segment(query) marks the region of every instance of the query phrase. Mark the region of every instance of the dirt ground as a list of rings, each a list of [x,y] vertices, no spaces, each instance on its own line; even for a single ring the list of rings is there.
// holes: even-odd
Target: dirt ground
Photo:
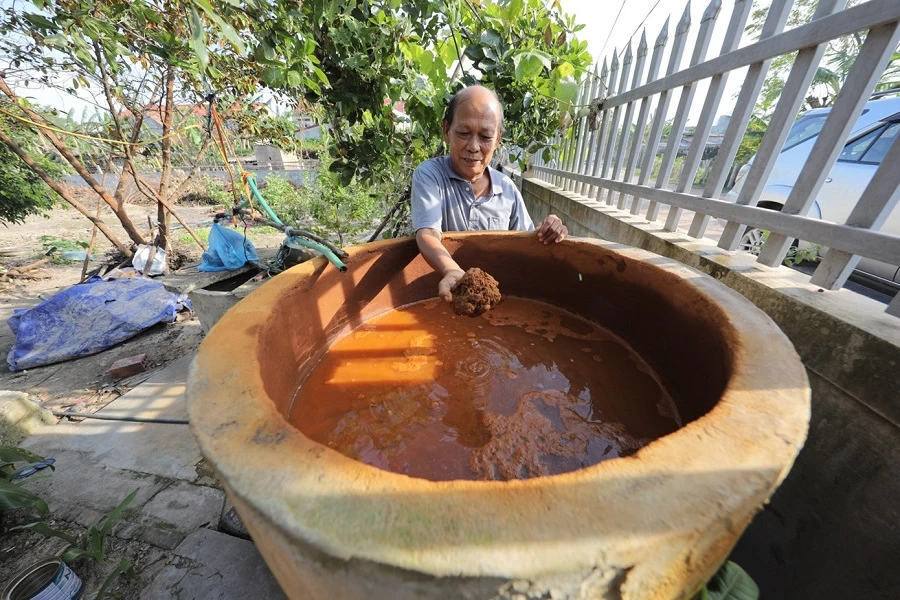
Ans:
[[[170,362],[195,350],[203,337],[200,321],[188,311],[182,311],[174,323],[159,324],[126,341],[97,354],[59,363],[11,373],[5,359],[0,365],[0,390],[24,391],[49,409],[93,413],[140,383]],[[32,216],[23,224],[0,227],[0,357],[5,358],[15,343],[15,337],[6,323],[14,310],[33,307],[61,290],[78,283],[81,277],[82,261],[66,263],[55,261],[43,264],[26,278],[18,277],[3,281],[2,274],[13,268],[31,264],[43,258],[50,240],[40,238],[46,235],[63,242],[91,242],[92,223],[74,209],[57,207],[45,217]],[[186,560],[146,543],[109,536],[107,540],[108,563],[102,565],[80,558],[73,566],[89,590],[97,590],[122,557],[129,558],[138,570],[138,578],[119,578],[112,590],[117,597],[134,598],[159,569],[172,560]],[[59,554],[67,545],[62,540],[26,531],[4,532],[0,524],[0,589],[17,572],[45,557]],[[116,380],[105,372],[118,359],[144,353],[152,367],[148,371],[123,380]],[[199,263],[202,250],[173,219],[172,244],[185,265]],[[193,229],[209,228],[217,206],[181,206],[175,209]],[[143,231],[148,230],[147,217],[156,218],[155,205],[133,205],[128,208],[133,221]],[[113,247],[99,232],[91,255],[99,259],[89,263],[88,271],[100,266]],[[275,248],[281,243],[282,235],[273,231],[255,234],[251,239],[258,248]],[[128,238],[107,207],[102,216],[121,240]],[[84,530],[76,524],[50,520],[51,526],[76,535]],[[84,204],[96,206],[96,198],[86,189],[75,189]],[[17,523],[17,513],[7,513],[7,526]]]
[[[108,590],[114,597],[129,599],[138,597],[142,589],[167,562],[173,560],[186,560],[144,542],[120,539],[111,535],[106,538],[105,551],[108,560],[102,564],[88,558],[77,558],[71,566],[83,583],[85,592],[99,590],[124,557],[134,566],[133,575],[114,577]],[[67,542],[59,538],[46,536],[28,531],[18,531],[0,538],[0,590],[15,575],[46,558],[60,555],[68,546]],[[46,522],[52,528],[77,537],[83,533],[84,528],[76,524],[51,519]],[[91,597],[84,593],[83,598]]]
[[[157,325],[128,340],[100,353],[65,362],[11,373],[5,361],[0,366],[0,389],[26,392],[35,400],[54,410],[95,412],[119,396],[148,378],[154,371],[195,349],[203,337],[198,319],[186,311],[181,313],[175,323]],[[57,207],[45,217],[31,216],[25,223],[0,228],[0,273],[11,267],[21,267],[45,258],[46,247],[54,242],[44,236],[71,243],[90,242],[93,226],[85,217],[71,208]],[[66,264],[55,261],[42,265],[30,274],[31,278],[12,278],[0,285],[0,356],[6,357],[15,343],[15,337],[6,322],[15,310],[33,307],[57,292],[80,282],[83,260]],[[146,354],[152,369],[128,379],[116,381],[106,373],[114,361],[137,354]],[[185,265],[199,263],[202,250],[173,219],[172,244]],[[210,227],[217,206],[181,206],[175,209],[194,230]],[[145,224],[139,229],[148,230],[147,217],[156,218],[156,207],[148,205],[130,205],[128,209],[134,224]],[[98,233],[92,256],[101,259],[114,250],[112,244]],[[274,233],[253,236],[257,247],[278,247],[282,234]],[[122,240],[127,238],[118,221],[106,207],[102,218]],[[76,187],[76,193],[86,205],[97,201],[87,189]],[[89,263],[88,272],[102,264],[99,260]]]

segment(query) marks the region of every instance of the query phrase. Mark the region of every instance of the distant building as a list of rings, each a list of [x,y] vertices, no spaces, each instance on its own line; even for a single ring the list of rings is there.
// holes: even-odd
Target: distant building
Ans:
[[[711,134],[716,135],[724,135],[726,131],[731,119],[731,115],[721,115],[716,123],[711,130]]]
[[[294,169],[298,167],[300,160],[297,156],[283,151],[275,146],[268,144],[255,144],[254,150],[256,161],[256,168],[260,170],[279,170]]]
[[[301,141],[312,140],[318,140],[322,138],[321,130],[321,126],[305,111],[301,109],[295,109],[291,114],[291,120],[297,127],[295,133],[295,137]]]

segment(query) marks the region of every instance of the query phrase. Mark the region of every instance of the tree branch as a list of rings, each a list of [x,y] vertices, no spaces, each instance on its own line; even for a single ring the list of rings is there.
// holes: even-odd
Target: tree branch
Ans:
[[[75,199],[37,163],[11,138],[0,128],[0,140],[12,151],[55,192],[65,201],[89,219],[115,247],[128,256],[132,254],[130,248],[121,242],[112,232],[103,220],[91,214],[89,210]]]
[[[144,244],[144,239],[140,233],[128,217],[124,210],[94,178],[58,137],[50,129],[42,128],[44,135],[63,157],[90,186],[113,210],[129,237],[137,244]],[[0,90],[36,124],[47,126],[47,121],[39,114],[18,102],[18,96],[12,91],[4,80],[0,77]]]

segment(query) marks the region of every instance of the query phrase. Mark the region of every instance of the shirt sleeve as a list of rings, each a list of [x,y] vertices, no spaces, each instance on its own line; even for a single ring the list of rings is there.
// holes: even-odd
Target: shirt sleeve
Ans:
[[[442,231],[443,219],[443,195],[438,175],[434,171],[433,165],[429,161],[419,165],[413,173],[411,189],[411,217],[412,225],[414,232],[425,227]]]
[[[512,187],[515,196],[510,219],[509,229],[520,231],[534,231],[535,227],[525,205],[524,200],[518,188]]]

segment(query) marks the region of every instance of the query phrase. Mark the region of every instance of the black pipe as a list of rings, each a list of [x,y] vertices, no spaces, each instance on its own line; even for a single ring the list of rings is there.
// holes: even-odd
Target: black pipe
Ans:
[[[189,420],[185,419],[167,418],[123,417],[119,417],[104,415],[83,413],[67,411],[51,411],[54,416],[63,417],[74,417],[103,420],[129,422],[150,423],[173,424],[189,424]]]

